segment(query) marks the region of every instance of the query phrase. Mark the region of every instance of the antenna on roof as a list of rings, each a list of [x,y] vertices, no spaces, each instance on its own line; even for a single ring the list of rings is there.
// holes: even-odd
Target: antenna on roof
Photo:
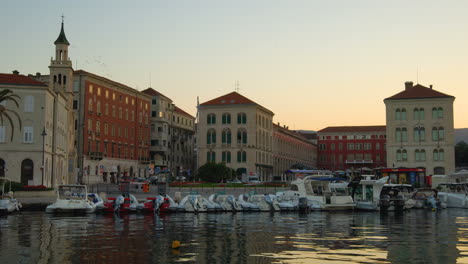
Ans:
[[[417,82],[415,83],[419,84],[419,77],[418,79],[419,75],[419,69],[417,66]]]
[[[151,87],[151,72],[149,72],[149,87]]]
[[[240,89],[240,84],[239,80],[236,80],[235,85],[235,90],[238,94]]]

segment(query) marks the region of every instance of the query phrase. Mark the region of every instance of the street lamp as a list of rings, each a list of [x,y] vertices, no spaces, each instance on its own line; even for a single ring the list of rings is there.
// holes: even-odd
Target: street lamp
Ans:
[[[40,184],[44,185],[44,169],[45,171],[44,164],[45,148],[45,137],[47,134],[45,129],[45,125],[41,134],[41,135],[43,138],[43,146],[42,153],[43,151],[42,156],[42,183]]]

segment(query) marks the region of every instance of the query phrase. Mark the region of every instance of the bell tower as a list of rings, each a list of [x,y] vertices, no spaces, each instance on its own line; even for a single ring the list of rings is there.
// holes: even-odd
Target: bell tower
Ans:
[[[55,46],[55,58],[51,58],[51,62],[49,67],[50,71],[50,82],[51,87],[55,92],[62,93],[72,93],[72,80],[73,74],[72,63],[68,55],[68,48],[70,44],[67,39],[64,30],[64,16],[62,16],[61,30],[59,35],[56,41],[54,42]]]

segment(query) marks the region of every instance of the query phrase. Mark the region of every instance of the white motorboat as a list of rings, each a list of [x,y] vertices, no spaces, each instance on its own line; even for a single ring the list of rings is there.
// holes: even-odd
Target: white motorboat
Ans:
[[[223,211],[230,211],[234,212],[243,210],[242,207],[237,201],[233,195],[211,195],[208,200],[215,202],[221,206]]]
[[[353,183],[350,183],[350,185],[353,189],[352,194],[354,201],[356,204],[356,209],[365,210],[379,210],[380,208],[379,203],[380,199],[380,195],[384,185],[387,181],[389,177],[385,177],[377,180],[373,179],[373,175],[363,175],[361,180],[357,184],[353,186]]]
[[[201,212],[206,212],[208,211],[211,204],[207,199],[200,195],[191,194],[184,197],[179,204],[177,211],[188,212],[192,212],[196,213]]]
[[[466,183],[442,183],[437,186],[439,200],[447,205],[448,208],[468,208],[468,187]]]
[[[416,202],[414,207],[412,208],[422,209],[420,208],[441,209],[445,209],[447,206],[445,202],[441,202],[438,196],[438,191],[435,189],[425,188],[417,190],[414,194],[413,193],[412,199]]]
[[[11,190],[11,182],[12,181],[7,178],[2,178],[3,182],[2,187],[2,193],[0,203],[0,214],[4,214],[11,213],[15,211],[19,211],[22,206],[20,202],[16,199],[15,199],[12,191]],[[5,185],[8,180],[9,184],[9,191],[5,193]]]
[[[260,207],[256,204],[253,203],[249,201],[249,197],[247,195],[241,194],[239,196],[237,201],[240,206],[241,206],[243,211],[260,211]]]
[[[57,191],[57,200],[52,204],[46,207],[46,213],[73,213],[75,214],[80,213],[94,213],[96,210],[96,205],[92,202],[87,199],[88,195],[87,191],[87,187],[84,185],[59,185]]]
[[[258,206],[261,212],[262,211],[280,211],[280,208],[274,196],[275,195],[261,194],[257,194],[255,195],[251,195],[248,200],[248,202],[252,203]]]
[[[299,194],[295,194],[287,195],[283,192],[277,192],[276,195],[276,201],[277,201],[281,211],[291,211],[298,210],[299,202]]]
[[[349,210],[355,207],[352,197],[348,194],[346,188],[343,189],[335,185],[332,189],[330,185],[335,179],[330,177],[305,176],[305,177],[297,179],[291,182],[291,190],[283,192],[287,195],[291,195],[298,194],[300,198],[307,198],[307,202],[310,209],[331,210]]]
[[[384,185],[381,192],[381,199],[383,195],[388,195],[392,201],[392,199],[398,203],[400,203],[401,198],[404,202],[404,206],[403,209],[409,209],[413,208],[416,204],[416,201],[412,198],[414,193],[415,193],[415,190],[413,186],[409,184],[384,184]],[[392,210],[398,209],[391,205],[390,205],[387,210],[394,211]]]
[[[100,195],[96,193],[89,193],[87,196],[89,201],[90,201],[95,204],[96,208],[96,210],[103,210],[105,208],[104,203],[104,201]]]

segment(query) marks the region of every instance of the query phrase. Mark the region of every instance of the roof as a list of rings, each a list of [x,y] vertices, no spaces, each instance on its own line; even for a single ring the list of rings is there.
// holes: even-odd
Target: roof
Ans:
[[[170,98],[164,95],[150,87],[151,88],[147,88],[141,92],[151,96],[161,96],[166,98],[172,101]]]
[[[67,39],[65,35],[64,28],[64,24],[62,21],[61,30],[61,31],[57,39],[54,43],[55,44],[63,44],[70,45],[70,44]]]
[[[193,118],[196,118],[194,117],[183,110],[176,106],[175,107],[175,112],[180,114],[183,115]]]
[[[302,140],[306,141],[310,143],[308,139],[302,134],[297,132],[298,131],[290,130],[286,127],[283,127],[277,124],[273,123],[273,127],[276,131],[284,133],[299,139]]]
[[[38,86],[42,86],[47,87],[48,85],[42,82],[37,81],[27,76],[18,74],[10,74],[0,73],[0,85],[19,85]]]
[[[382,125],[383,126],[345,126],[327,127],[323,129],[318,131],[318,133],[334,133],[351,132],[355,132],[359,133],[366,132],[386,132],[386,126]]]
[[[403,91],[385,99],[383,100],[392,100],[411,99],[415,99],[436,98],[453,98],[455,97],[440,92],[435,90],[431,88],[426,87],[419,84],[416,84],[416,85],[408,88]]]
[[[271,112],[271,111],[253,101],[242,95],[236,92],[232,92],[225,95],[216,98],[206,102],[205,102],[199,105],[202,106],[210,106],[229,105],[255,105],[260,106]]]

